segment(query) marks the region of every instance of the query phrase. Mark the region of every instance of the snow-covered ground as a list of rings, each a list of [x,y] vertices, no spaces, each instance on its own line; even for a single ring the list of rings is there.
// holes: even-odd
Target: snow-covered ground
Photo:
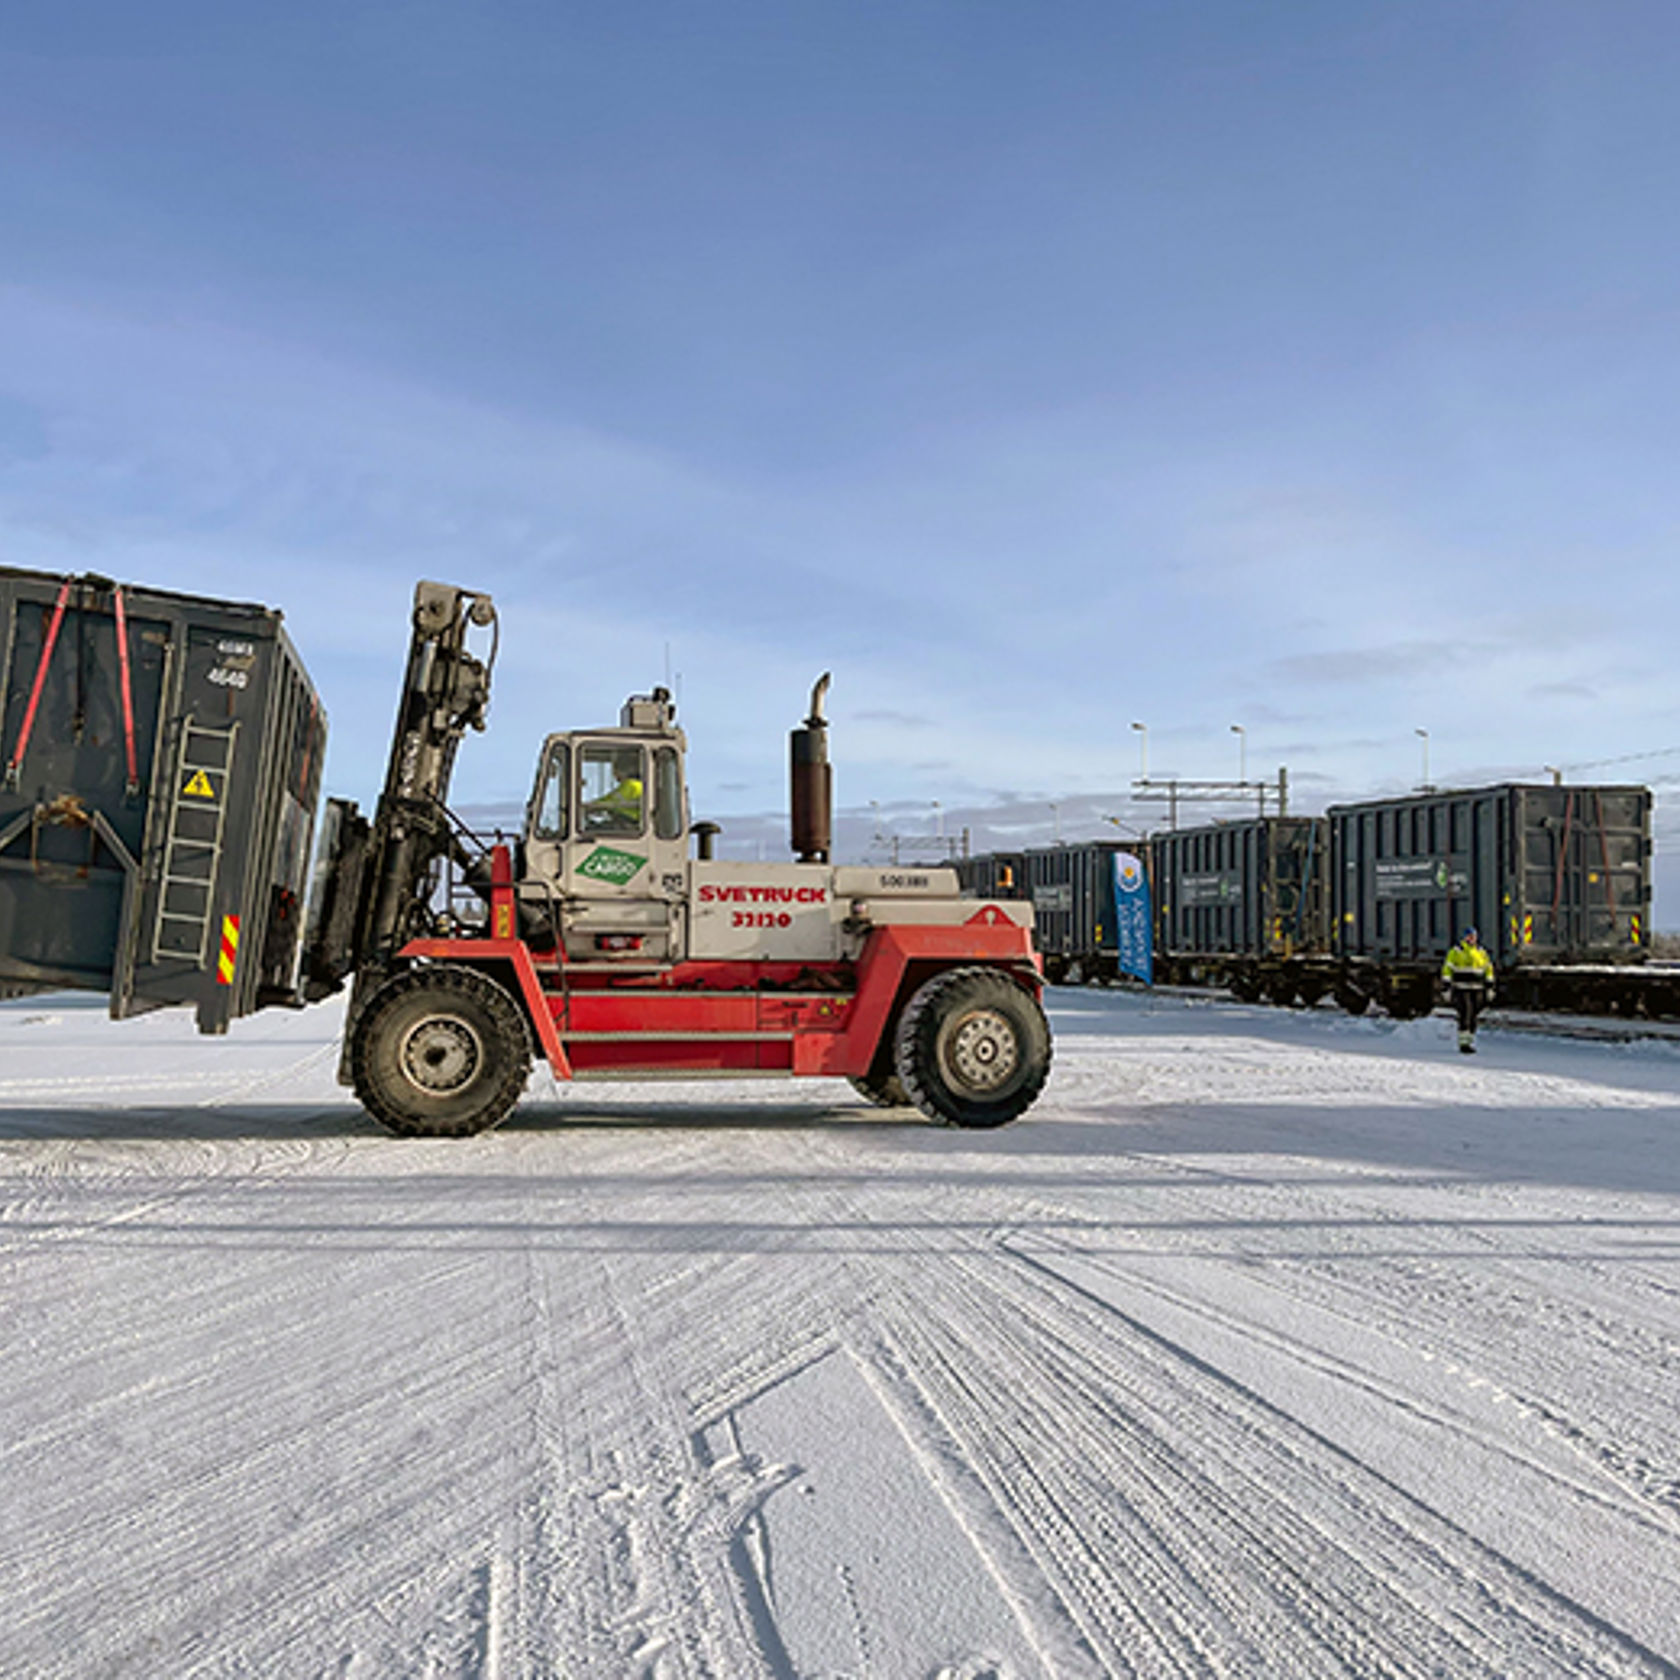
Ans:
[[[545,1075],[500,1133],[436,1145],[385,1138],[334,1084],[336,1012],[261,1016],[215,1042],[175,1015],[112,1025],[94,998],[0,1005],[0,1672],[8,1676],[864,1676],[897,1679],[1105,1675],[1639,1676],[1680,1673],[1680,1045],[1587,1043],[1489,1030],[1474,1061],[1453,1052],[1448,1022],[1390,1023],[1067,990],[1052,995],[1058,1064],[1041,1105],[1002,1134],[960,1134],[858,1106],[838,1083],[551,1087]]]

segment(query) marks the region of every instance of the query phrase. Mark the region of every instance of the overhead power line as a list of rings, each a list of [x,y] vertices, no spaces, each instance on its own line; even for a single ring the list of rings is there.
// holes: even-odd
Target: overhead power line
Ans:
[[[1608,767],[1615,765],[1671,756],[1680,755],[1680,745],[1671,747],[1598,760],[1559,766],[1563,771],[1571,772]]]

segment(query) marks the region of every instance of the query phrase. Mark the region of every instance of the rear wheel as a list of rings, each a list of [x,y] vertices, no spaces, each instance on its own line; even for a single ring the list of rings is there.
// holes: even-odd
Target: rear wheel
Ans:
[[[1051,1057],[1050,1032],[1038,999],[1003,973],[985,968],[961,968],[934,975],[913,995],[901,1015],[895,1039],[895,1067],[905,1093],[916,1106],[938,1123],[967,1128],[996,1128],[1018,1117],[1036,1100],[1048,1076]]]
[[[424,1137],[467,1136],[495,1127],[510,1112],[524,1089],[532,1065],[529,1036],[521,1009],[502,987],[473,969],[436,965],[404,970],[380,987],[359,1015],[351,1039],[351,1070],[357,1097],[378,1122],[397,1135]]]
[[[872,1073],[864,1076],[852,1077],[849,1081],[858,1094],[873,1105],[889,1108],[901,1108],[913,1106],[909,1097],[896,1073],[889,1072],[882,1074]]]

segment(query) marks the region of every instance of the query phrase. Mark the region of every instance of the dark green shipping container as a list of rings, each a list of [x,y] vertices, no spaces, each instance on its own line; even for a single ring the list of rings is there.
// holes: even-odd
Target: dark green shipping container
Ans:
[[[0,991],[12,994],[67,988],[106,991],[114,1018],[172,1005],[193,1005],[201,1031],[222,1032],[231,1020],[267,1005],[297,1003],[301,923],[326,737],[326,716],[276,609],[117,584],[110,580],[0,568]]]
[[[1333,808],[1328,812],[1336,861],[1333,924],[1338,955],[1420,965],[1438,964],[1466,926],[1473,926],[1500,969],[1542,965],[1639,961],[1647,950],[1651,893],[1651,793],[1642,785],[1501,785],[1469,790],[1452,790]]]

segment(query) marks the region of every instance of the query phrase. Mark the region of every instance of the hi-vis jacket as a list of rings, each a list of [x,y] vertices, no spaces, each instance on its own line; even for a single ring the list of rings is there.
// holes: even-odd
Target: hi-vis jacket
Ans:
[[[641,822],[644,790],[641,780],[635,777],[628,777],[618,783],[606,793],[588,803],[591,810],[607,813],[639,826]]]
[[[1466,978],[1477,977],[1491,981],[1494,977],[1494,965],[1486,950],[1479,945],[1471,945],[1461,942],[1450,949],[1443,964],[1442,977],[1449,981],[1460,975]]]

